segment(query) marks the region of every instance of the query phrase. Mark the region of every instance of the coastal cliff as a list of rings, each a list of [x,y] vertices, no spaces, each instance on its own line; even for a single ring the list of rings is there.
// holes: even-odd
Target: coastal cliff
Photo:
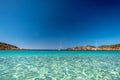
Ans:
[[[9,44],[1,42],[0,43],[0,50],[18,50],[21,49],[16,46]]]
[[[114,44],[112,45],[107,45],[95,46],[88,45],[84,46],[78,46],[70,48],[67,48],[67,50],[120,50],[120,44]]]

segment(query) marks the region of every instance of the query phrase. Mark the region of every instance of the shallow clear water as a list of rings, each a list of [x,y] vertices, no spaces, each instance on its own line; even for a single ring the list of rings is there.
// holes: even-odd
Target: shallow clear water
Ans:
[[[120,80],[120,51],[47,51],[31,50],[11,51],[13,50],[9,51],[10,50],[2,51],[1,49],[0,54],[0,80]]]

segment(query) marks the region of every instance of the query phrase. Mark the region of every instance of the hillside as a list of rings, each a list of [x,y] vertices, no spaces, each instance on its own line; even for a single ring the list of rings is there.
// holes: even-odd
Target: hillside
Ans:
[[[0,50],[16,50],[21,49],[16,46],[9,44],[1,42],[0,43]]]
[[[87,45],[85,46],[80,46],[69,48],[66,49],[69,50],[120,50],[120,44],[114,44],[112,45],[106,45],[96,46],[98,47],[94,46]]]

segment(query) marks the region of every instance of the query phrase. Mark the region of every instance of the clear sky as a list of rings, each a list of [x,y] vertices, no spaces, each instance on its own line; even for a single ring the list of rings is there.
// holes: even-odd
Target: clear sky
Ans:
[[[0,41],[16,45],[17,46],[22,48],[47,49],[51,49],[58,48],[61,40],[62,42],[62,47],[65,48],[75,46],[88,44],[95,45],[97,41],[97,45],[108,44],[116,43],[120,43],[120,0],[0,0]]]

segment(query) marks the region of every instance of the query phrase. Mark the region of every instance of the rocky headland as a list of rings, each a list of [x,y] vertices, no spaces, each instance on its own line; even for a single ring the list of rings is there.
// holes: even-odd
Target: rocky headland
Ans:
[[[107,45],[95,46],[88,45],[82,46],[78,46],[70,48],[67,48],[67,50],[120,50],[120,44],[114,44],[112,45]]]
[[[18,50],[21,49],[16,46],[9,44],[1,42],[0,43],[0,50]]]

